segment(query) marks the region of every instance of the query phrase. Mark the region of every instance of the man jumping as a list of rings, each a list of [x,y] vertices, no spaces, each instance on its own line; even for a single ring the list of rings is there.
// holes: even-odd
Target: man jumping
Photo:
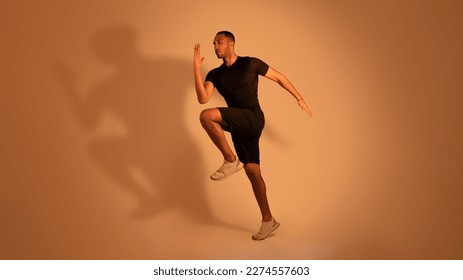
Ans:
[[[203,127],[224,157],[224,164],[211,175],[211,179],[217,181],[224,180],[244,167],[246,174],[250,181],[262,215],[262,222],[259,232],[251,236],[255,240],[262,240],[279,227],[279,223],[272,216],[266,194],[266,186],[261,173],[260,164],[259,141],[265,122],[264,116],[258,100],[258,75],[264,76],[269,79],[276,82],[287,91],[296,99],[299,106],[310,116],[313,116],[311,111],[295,88],[283,74],[277,71],[258,58],[237,56],[234,50],[235,38],[230,31],[221,31],[216,34],[213,43],[215,52],[218,58],[223,60],[223,64],[219,67],[212,70],[208,73],[204,82],[201,73],[201,69],[204,59],[200,54],[200,44],[195,44],[193,61],[194,69],[195,87],[199,103],[204,104],[210,100],[215,88],[224,98],[229,107],[212,108],[203,110],[200,115],[200,120]],[[230,132],[237,156],[232,151],[225,137],[224,131]]]

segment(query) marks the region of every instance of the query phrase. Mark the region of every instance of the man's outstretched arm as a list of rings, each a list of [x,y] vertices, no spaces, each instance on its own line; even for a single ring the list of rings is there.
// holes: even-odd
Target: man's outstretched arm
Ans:
[[[271,67],[270,66],[265,76],[267,78],[271,80],[276,82],[293,96],[297,101],[302,110],[306,111],[310,117],[312,116],[312,112],[311,111],[301,96],[296,89],[286,77],[281,73]]]
[[[201,69],[204,59],[204,57],[201,58],[200,51],[200,44],[195,44],[194,48],[194,52],[193,63],[194,69],[195,87],[197,95],[198,101],[199,103],[203,104],[207,103],[210,99],[214,90],[214,85],[210,82],[203,82],[201,73]]]

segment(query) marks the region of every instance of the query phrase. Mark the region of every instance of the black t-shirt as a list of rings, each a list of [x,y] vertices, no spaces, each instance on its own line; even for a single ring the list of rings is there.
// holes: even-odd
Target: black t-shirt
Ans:
[[[251,108],[259,106],[257,90],[258,88],[258,74],[263,76],[267,73],[269,66],[264,62],[258,58],[250,57],[238,57],[236,61],[230,66],[223,64],[219,67],[212,70],[206,75],[206,81],[212,82],[219,92],[225,99],[229,107],[240,108]]]

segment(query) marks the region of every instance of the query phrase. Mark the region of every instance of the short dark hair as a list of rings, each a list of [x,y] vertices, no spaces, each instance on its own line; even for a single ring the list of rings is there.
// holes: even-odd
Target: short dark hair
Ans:
[[[233,42],[235,42],[235,36],[229,31],[220,31],[215,35],[223,35],[228,38]]]

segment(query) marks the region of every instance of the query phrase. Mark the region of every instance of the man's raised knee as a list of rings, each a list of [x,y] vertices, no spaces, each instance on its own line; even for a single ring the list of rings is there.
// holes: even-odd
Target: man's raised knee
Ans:
[[[218,111],[218,109],[204,109],[200,114],[200,121],[202,125],[207,124],[211,122],[218,122],[218,119],[220,119],[220,114]]]
[[[206,109],[202,111],[201,110],[200,116],[200,120],[201,124],[205,125],[204,124],[211,121],[212,120],[211,116],[210,109]]]

